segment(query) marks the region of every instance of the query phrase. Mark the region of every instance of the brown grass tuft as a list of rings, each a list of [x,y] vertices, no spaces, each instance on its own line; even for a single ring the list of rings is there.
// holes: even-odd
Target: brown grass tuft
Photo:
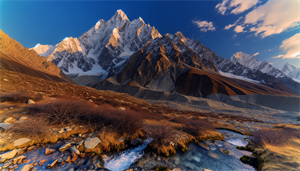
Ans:
[[[194,118],[189,119],[182,117],[176,117],[178,118],[174,118],[172,121],[179,123],[183,125],[183,130],[187,133],[196,137],[199,137],[204,135],[207,130],[214,130],[214,128],[212,124],[205,120],[193,117]]]
[[[21,92],[17,92],[1,94],[0,102],[6,102],[23,103],[27,103],[28,100],[31,99],[35,101],[38,101],[42,99],[42,97],[40,96],[34,96],[29,94],[28,92],[24,91],[19,91]]]
[[[300,138],[299,130],[297,129],[289,128],[285,128],[281,130],[276,130],[266,129],[258,130],[253,133],[254,135],[251,139],[251,141],[254,145],[259,147],[263,147],[267,145],[280,146],[284,146],[288,144],[290,140],[296,138]]]
[[[47,135],[49,132],[49,126],[48,122],[46,122],[44,118],[36,117],[32,117],[22,122],[17,123],[16,122],[12,128],[12,131],[18,134],[26,135],[31,138],[41,137]]]

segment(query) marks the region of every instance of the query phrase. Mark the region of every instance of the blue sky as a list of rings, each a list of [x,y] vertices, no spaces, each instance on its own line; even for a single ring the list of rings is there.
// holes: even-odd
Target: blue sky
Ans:
[[[100,19],[109,20],[118,9],[122,9],[130,20],[140,17],[147,23],[154,27],[163,35],[167,33],[173,34],[180,30],[186,37],[200,41],[207,47],[214,51],[220,56],[229,58],[236,52],[241,51],[252,55],[259,53],[255,57],[259,60],[265,60],[271,63],[276,67],[288,62],[296,67],[300,67],[299,36],[299,24],[300,20],[299,11],[300,5],[298,0],[281,1],[263,0],[231,0],[209,1],[191,1],[187,2],[179,1],[130,1],[126,2],[122,1],[41,1],[1,1],[0,2],[0,29],[10,36],[18,41],[24,46],[30,48],[34,46],[38,43],[55,45],[61,41],[67,36],[78,37],[88,30]],[[226,25],[229,29],[225,29]]]

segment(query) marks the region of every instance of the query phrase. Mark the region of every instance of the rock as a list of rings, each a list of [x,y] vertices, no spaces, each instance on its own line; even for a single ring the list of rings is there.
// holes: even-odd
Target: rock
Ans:
[[[200,143],[198,144],[203,148],[207,150],[209,150],[209,148],[206,144]]]
[[[27,104],[35,104],[35,102],[33,100],[29,99],[28,100]]]
[[[71,157],[72,155],[72,160],[71,161],[73,162],[78,159],[78,154],[77,154],[74,152],[72,152]]]
[[[21,138],[14,141],[14,146],[19,146],[24,144],[32,140],[28,138]]]
[[[131,145],[135,146],[141,144],[142,144],[142,140],[139,138],[137,138],[131,141]]]
[[[87,101],[92,102],[94,101],[90,99]]]
[[[8,108],[11,110],[14,108],[12,107]]]
[[[23,116],[19,118],[18,117],[18,121],[23,121],[28,119],[28,117],[27,116]]]
[[[23,160],[27,158],[27,156],[20,156],[18,157],[13,159],[13,164],[16,164],[19,163],[17,164],[22,163]]]
[[[4,121],[4,123],[12,123],[14,119],[12,118],[14,117],[8,117],[10,118],[6,118]]]
[[[93,137],[95,138],[87,138],[84,143],[85,148],[90,149],[96,148],[94,147],[99,144],[101,141],[98,137]]]
[[[2,80],[8,82],[8,79],[5,78]]]
[[[0,123],[0,128],[7,130],[8,129],[14,126],[12,125],[14,124],[6,123]]]
[[[127,109],[123,107],[119,107],[119,110],[125,110]]]
[[[71,152],[73,152],[79,155],[80,153],[80,151],[74,146],[71,147]]]
[[[21,170],[22,171],[30,171],[31,170],[33,166],[31,164],[27,164],[23,166]]]
[[[35,146],[31,146],[27,148],[27,151],[31,151],[31,150],[35,149]]]
[[[71,161],[71,156],[69,155],[67,155],[63,157],[63,160],[66,162],[70,163]]]
[[[39,163],[40,166],[44,164],[46,161],[45,160],[41,160]]]
[[[0,162],[4,162],[6,160],[11,159],[16,156],[16,154],[20,151],[22,150],[20,149],[16,149],[9,151],[0,155]]]
[[[8,160],[10,161],[5,162],[2,167],[2,168],[6,168],[13,164],[13,160]]]
[[[56,151],[55,149],[46,148],[45,150],[45,154],[48,155]]]
[[[173,171],[180,171],[180,168],[175,168],[173,169],[171,170]]]
[[[47,168],[52,168],[58,161],[58,159],[55,160],[51,163],[47,165]]]
[[[120,142],[123,142],[125,140],[121,138],[117,140]]]
[[[169,146],[175,146],[175,143],[173,142],[168,143],[171,145]]]
[[[66,129],[62,128],[57,132],[60,133],[64,133],[66,131],[64,130]]]
[[[72,131],[72,128],[70,127],[65,127],[65,129],[67,132]]]
[[[60,152],[64,152],[65,151],[71,147],[71,143],[66,143],[66,144],[60,147],[59,150]]]

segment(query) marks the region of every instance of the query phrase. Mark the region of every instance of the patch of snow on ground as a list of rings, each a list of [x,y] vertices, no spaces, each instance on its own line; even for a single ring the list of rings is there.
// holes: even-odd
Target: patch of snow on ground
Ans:
[[[219,71],[221,75],[229,78],[232,78],[241,80],[255,83],[262,83],[259,81],[253,80],[242,76],[238,76],[230,73],[226,73],[221,71]]]

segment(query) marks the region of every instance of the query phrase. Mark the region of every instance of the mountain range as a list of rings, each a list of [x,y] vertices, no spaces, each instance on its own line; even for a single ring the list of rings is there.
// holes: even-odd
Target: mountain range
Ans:
[[[254,80],[261,85],[271,88],[281,88],[281,91],[287,91],[290,93],[299,93],[299,84],[289,77],[282,71],[273,67],[265,61],[259,61],[252,56],[241,52],[234,54],[230,59],[222,58],[206,47],[201,42],[187,38],[180,32],[173,34],[166,34],[163,36],[153,27],[146,23],[140,18],[130,21],[126,15],[122,10],[118,10],[108,21],[100,20],[93,27],[78,38],[68,37],[63,40],[55,46],[47,45],[38,45],[32,48],[42,56],[47,54],[47,61],[51,61],[55,64],[66,74],[79,84],[87,84],[94,85],[101,80],[112,77],[120,84],[129,84],[147,88],[152,90],[176,92],[180,91],[178,88],[180,84],[177,79],[185,73],[199,71],[223,77],[232,74],[239,77]],[[196,96],[204,96],[200,89],[192,93],[184,93]],[[203,84],[197,83],[196,89]],[[282,88],[283,84],[286,88]]]

